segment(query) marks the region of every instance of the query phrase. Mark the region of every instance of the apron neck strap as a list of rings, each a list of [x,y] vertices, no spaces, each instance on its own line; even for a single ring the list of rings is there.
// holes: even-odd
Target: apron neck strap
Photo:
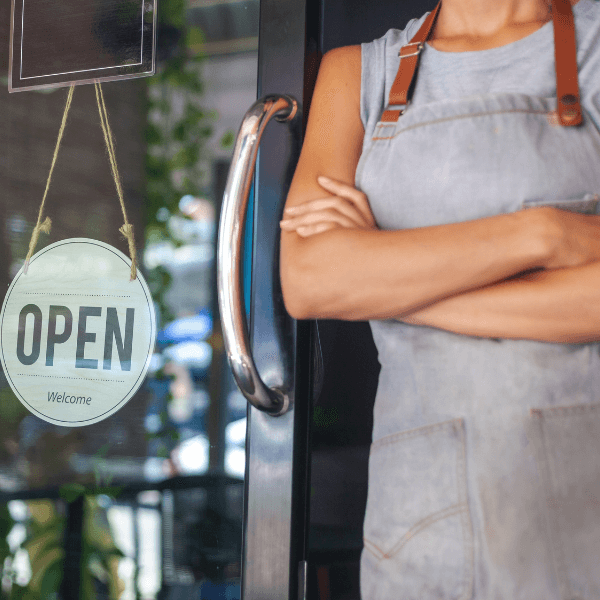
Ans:
[[[552,0],[552,13],[554,30],[557,98],[557,110],[560,124],[564,126],[579,125],[582,121],[578,76],[574,19],[570,0]],[[382,115],[381,122],[396,122],[410,103],[414,87],[420,54],[434,28],[441,6],[441,1],[427,17],[411,41],[399,50],[400,64],[390,92],[388,105]]]
[[[410,102],[414,86],[420,54],[434,27],[441,7],[441,0],[432,12],[430,12],[420,28],[408,44],[402,47],[399,52],[400,64],[390,92],[388,104],[381,117],[381,121],[388,122],[397,122]]]
[[[570,0],[552,0],[552,6],[555,46],[555,57],[557,88],[557,109],[561,125],[572,126],[582,124],[582,112],[580,104],[580,95],[578,81],[577,50],[573,11]]]

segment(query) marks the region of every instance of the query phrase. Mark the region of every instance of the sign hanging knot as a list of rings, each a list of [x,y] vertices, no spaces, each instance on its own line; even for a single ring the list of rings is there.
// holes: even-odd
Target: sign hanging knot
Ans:
[[[131,269],[130,280],[132,281],[136,279],[137,275],[137,260],[134,236],[133,229],[133,225],[129,223],[125,223],[119,230],[122,235],[126,238],[128,242],[129,252],[131,260]]]
[[[38,239],[41,232],[48,234],[50,233],[52,223],[50,218],[46,217],[42,224],[38,223],[34,226],[24,267],[24,272],[26,275],[28,270],[30,259],[34,252],[37,245]]]

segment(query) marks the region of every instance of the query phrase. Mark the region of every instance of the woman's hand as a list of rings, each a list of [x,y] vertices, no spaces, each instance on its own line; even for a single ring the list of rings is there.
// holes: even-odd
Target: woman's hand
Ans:
[[[377,229],[366,195],[353,187],[320,175],[317,180],[320,186],[333,195],[288,207],[284,212],[284,218],[280,223],[282,230],[289,232],[295,232],[302,237],[309,237],[335,228],[364,229]]]

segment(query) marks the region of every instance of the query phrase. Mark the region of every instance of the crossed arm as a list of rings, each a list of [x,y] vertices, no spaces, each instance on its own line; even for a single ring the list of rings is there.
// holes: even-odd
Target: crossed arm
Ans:
[[[281,277],[286,307],[296,318],[338,318],[350,320],[396,318],[412,324],[432,326],[462,334],[489,337],[522,338],[556,342],[582,342],[600,339],[600,217],[579,215],[548,208],[534,209],[469,222],[399,231],[377,231],[366,197],[352,186],[364,133],[359,113],[360,49],[347,47],[327,55],[322,63],[300,161],[291,187],[281,225]]]

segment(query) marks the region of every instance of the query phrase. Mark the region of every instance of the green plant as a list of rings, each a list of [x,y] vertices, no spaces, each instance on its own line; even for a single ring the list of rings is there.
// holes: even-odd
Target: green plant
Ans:
[[[178,30],[177,43],[167,59],[160,64],[154,77],[148,79],[148,117],[145,135],[147,149],[146,158],[146,244],[166,242],[176,247],[182,243],[170,233],[168,226],[169,217],[177,213],[180,199],[188,193],[195,196],[205,191],[207,178],[206,168],[207,161],[206,141],[212,134],[217,112],[202,107],[201,96],[204,88],[201,75],[203,55],[190,53],[188,47],[203,42],[203,33],[198,27],[186,28],[185,19],[185,3],[180,0],[166,0],[161,3],[159,14],[159,29]],[[163,299],[171,281],[168,272],[160,266],[150,270],[148,277],[153,297],[159,309],[163,321],[169,321],[174,317]]]
[[[29,517],[27,524],[27,537],[20,547],[28,552],[32,575],[30,580],[24,587],[13,582],[9,595],[4,597],[11,600],[52,600],[58,597],[63,575],[65,555],[64,538],[66,519],[59,509],[58,504],[49,500],[27,501]],[[81,578],[80,582],[81,588],[80,598],[87,600],[94,600],[99,597],[97,593],[98,582],[108,589],[110,598],[119,598],[123,590],[123,584],[118,575],[118,563],[124,555],[115,545],[106,516],[105,510],[99,505],[96,495],[84,494],[83,498],[84,506],[84,521],[82,533]],[[5,543],[8,532],[14,524],[5,505],[0,511],[0,534]],[[65,495],[73,503],[79,496],[78,490],[65,490]],[[1,552],[7,552],[6,556],[13,557],[8,546],[4,547],[0,541]]]
[[[189,50],[191,46],[198,47],[204,40],[203,32],[198,27],[187,27],[185,15],[186,3],[182,0],[162,0],[159,15],[159,46],[161,29],[179,34],[172,36],[178,42],[159,67],[155,76],[147,80],[148,91],[147,122],[145,134],[146,148],[146,195],[145,200],[146,222],[145,239],[147,247],[162,243],[173,249],[181,246],[182,241],[175,236],[169,226],[170,217],[178,215],[180,201],[185,195],[200,196],[207,195],[209,156],[205,144],[212,134],[217,112],[202,107],[202,63],[205,57]],[[168,267],[159,265],[147,270],[147,279],[157,309],[160,323],[164,325],[175,318],[165,298],[172,280]],[[157,455],[168,459],[171,450],[179,441],[180,431],[170,423],[166,408],[160,414],[161,424],[157,430],[146,435],[152,441]],[[168,376],[158,371],[154,378],[163,379]],[[166,398],[167,404],[174,400],[169,390]]]

